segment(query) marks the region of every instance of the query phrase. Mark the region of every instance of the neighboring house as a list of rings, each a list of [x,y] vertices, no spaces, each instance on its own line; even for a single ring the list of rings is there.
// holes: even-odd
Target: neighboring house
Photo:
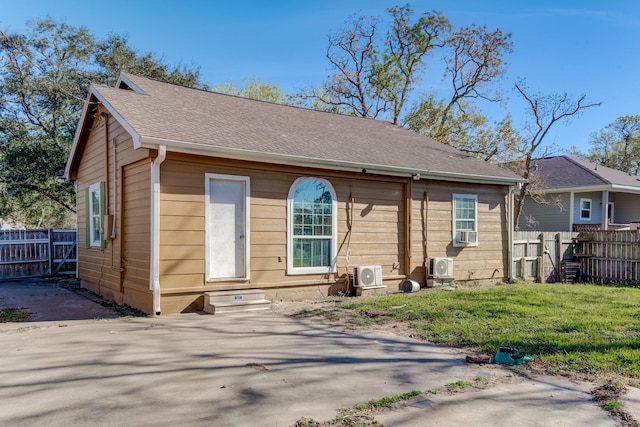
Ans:
[[[518,229],[524,231],[528,230],[547,231],[578,231],[586,229],[625,229],[636,227],[635,223],[640,222],[640,177],[628,174],[620,171],[568,156],[557,156],[534,160],[530,181],[530,188],[518,221]]]
[[[509,277],[510,207],[511,191],[522,179],[504,169],[468,156],[450,147],[390,123],[275,104],[167,84],[122,73],[115,88],[91,85],[66,168],[67,178],[76,182],[79,243],[79,276],[82,286],[116,301],[156,314],[202,309],[205,291],[260,289],[271,299],[288,299],[346,292],[359,266],[382,266],[370,269],[385,286],[400,287],[407,279],[425,284],[428,273],[457,279],[497,282]],[[430,258],[448,258],[444,271],[427,272]]]

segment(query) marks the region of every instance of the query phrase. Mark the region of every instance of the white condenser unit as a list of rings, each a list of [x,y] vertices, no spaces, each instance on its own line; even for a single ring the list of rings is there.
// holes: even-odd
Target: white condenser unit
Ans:
[[[372,266],[363,266],[357,267],[357,277],[356,286],[363,288],[381,286],[383,285],[382,278],[382,267],[379,265],[374,265]]]
[[[460,243],[463,243],[472,244],[477,242],[477,232],[475,231],[459,231],[458,234],[458,239]]]
[[[432,258],[430,265],[430,272],[432,277],[437,278],[453,278],[453,259],[449,258]]]

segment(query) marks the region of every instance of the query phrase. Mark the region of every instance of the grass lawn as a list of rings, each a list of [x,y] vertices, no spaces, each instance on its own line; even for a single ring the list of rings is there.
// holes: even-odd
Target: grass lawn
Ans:
[[[640,289],[577,284],[514,284],[482,289],[460,289],[452,291],[434,289],[413,294],[399,294],[359,300],[340,305],[353,313],[352,322],[366,324],[398,321],[405,322],[424,340],[467,348],[494,355],[499,345],[516,346],[523,355],[535,356],[534,363],[552,374],[570,375],[579,374],[595,377],[605,373],[640,378]]]

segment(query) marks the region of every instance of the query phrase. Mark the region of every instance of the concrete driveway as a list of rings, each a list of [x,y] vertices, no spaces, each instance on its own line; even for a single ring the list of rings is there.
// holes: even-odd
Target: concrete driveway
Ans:
[[[68,290],[37,283],[26,284],[21,302],[9,295],[19,293],[20,284],[0,283],[0,308],[19,302],[24,307],[37,300],[56,307],[57,316],[43,315],[33,322],[0,324],[0,425],[23,426],[121,426],[291,426],[302,417],[323,421],[332,420],[340,409],[413,390],[434,390],[459,380],[476,381],[480,376],[488,385],[482,390],[454,394],[442,393],[422,395],[394,409],[373,414],[383,426],[455,426],[463,424],[478,426],[512,425],[523,426],[616,426],[614,420],[589,399],[591,384],[574,382],[561,378],[538,376],[526,379],[499,365],[466,365],[463,352],[391,335],[347,331],[339,326],[298,319],[275,312],[219,316],[192,314],[115,318],[111,311]],[[87,304],[86,314],[77,321],[79,307]],[[628,405],[638,405],[633,394]]]

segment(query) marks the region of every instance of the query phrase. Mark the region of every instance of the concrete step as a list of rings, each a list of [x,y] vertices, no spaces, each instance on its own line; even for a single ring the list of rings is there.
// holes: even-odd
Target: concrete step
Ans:
[[[271,301],[264,299],[264,292],[256,289],[251,290],[223,291],[206,292],[204,296],[204,311],[211,314],[232,313],[250,311],[267,310],[271,308]]]

